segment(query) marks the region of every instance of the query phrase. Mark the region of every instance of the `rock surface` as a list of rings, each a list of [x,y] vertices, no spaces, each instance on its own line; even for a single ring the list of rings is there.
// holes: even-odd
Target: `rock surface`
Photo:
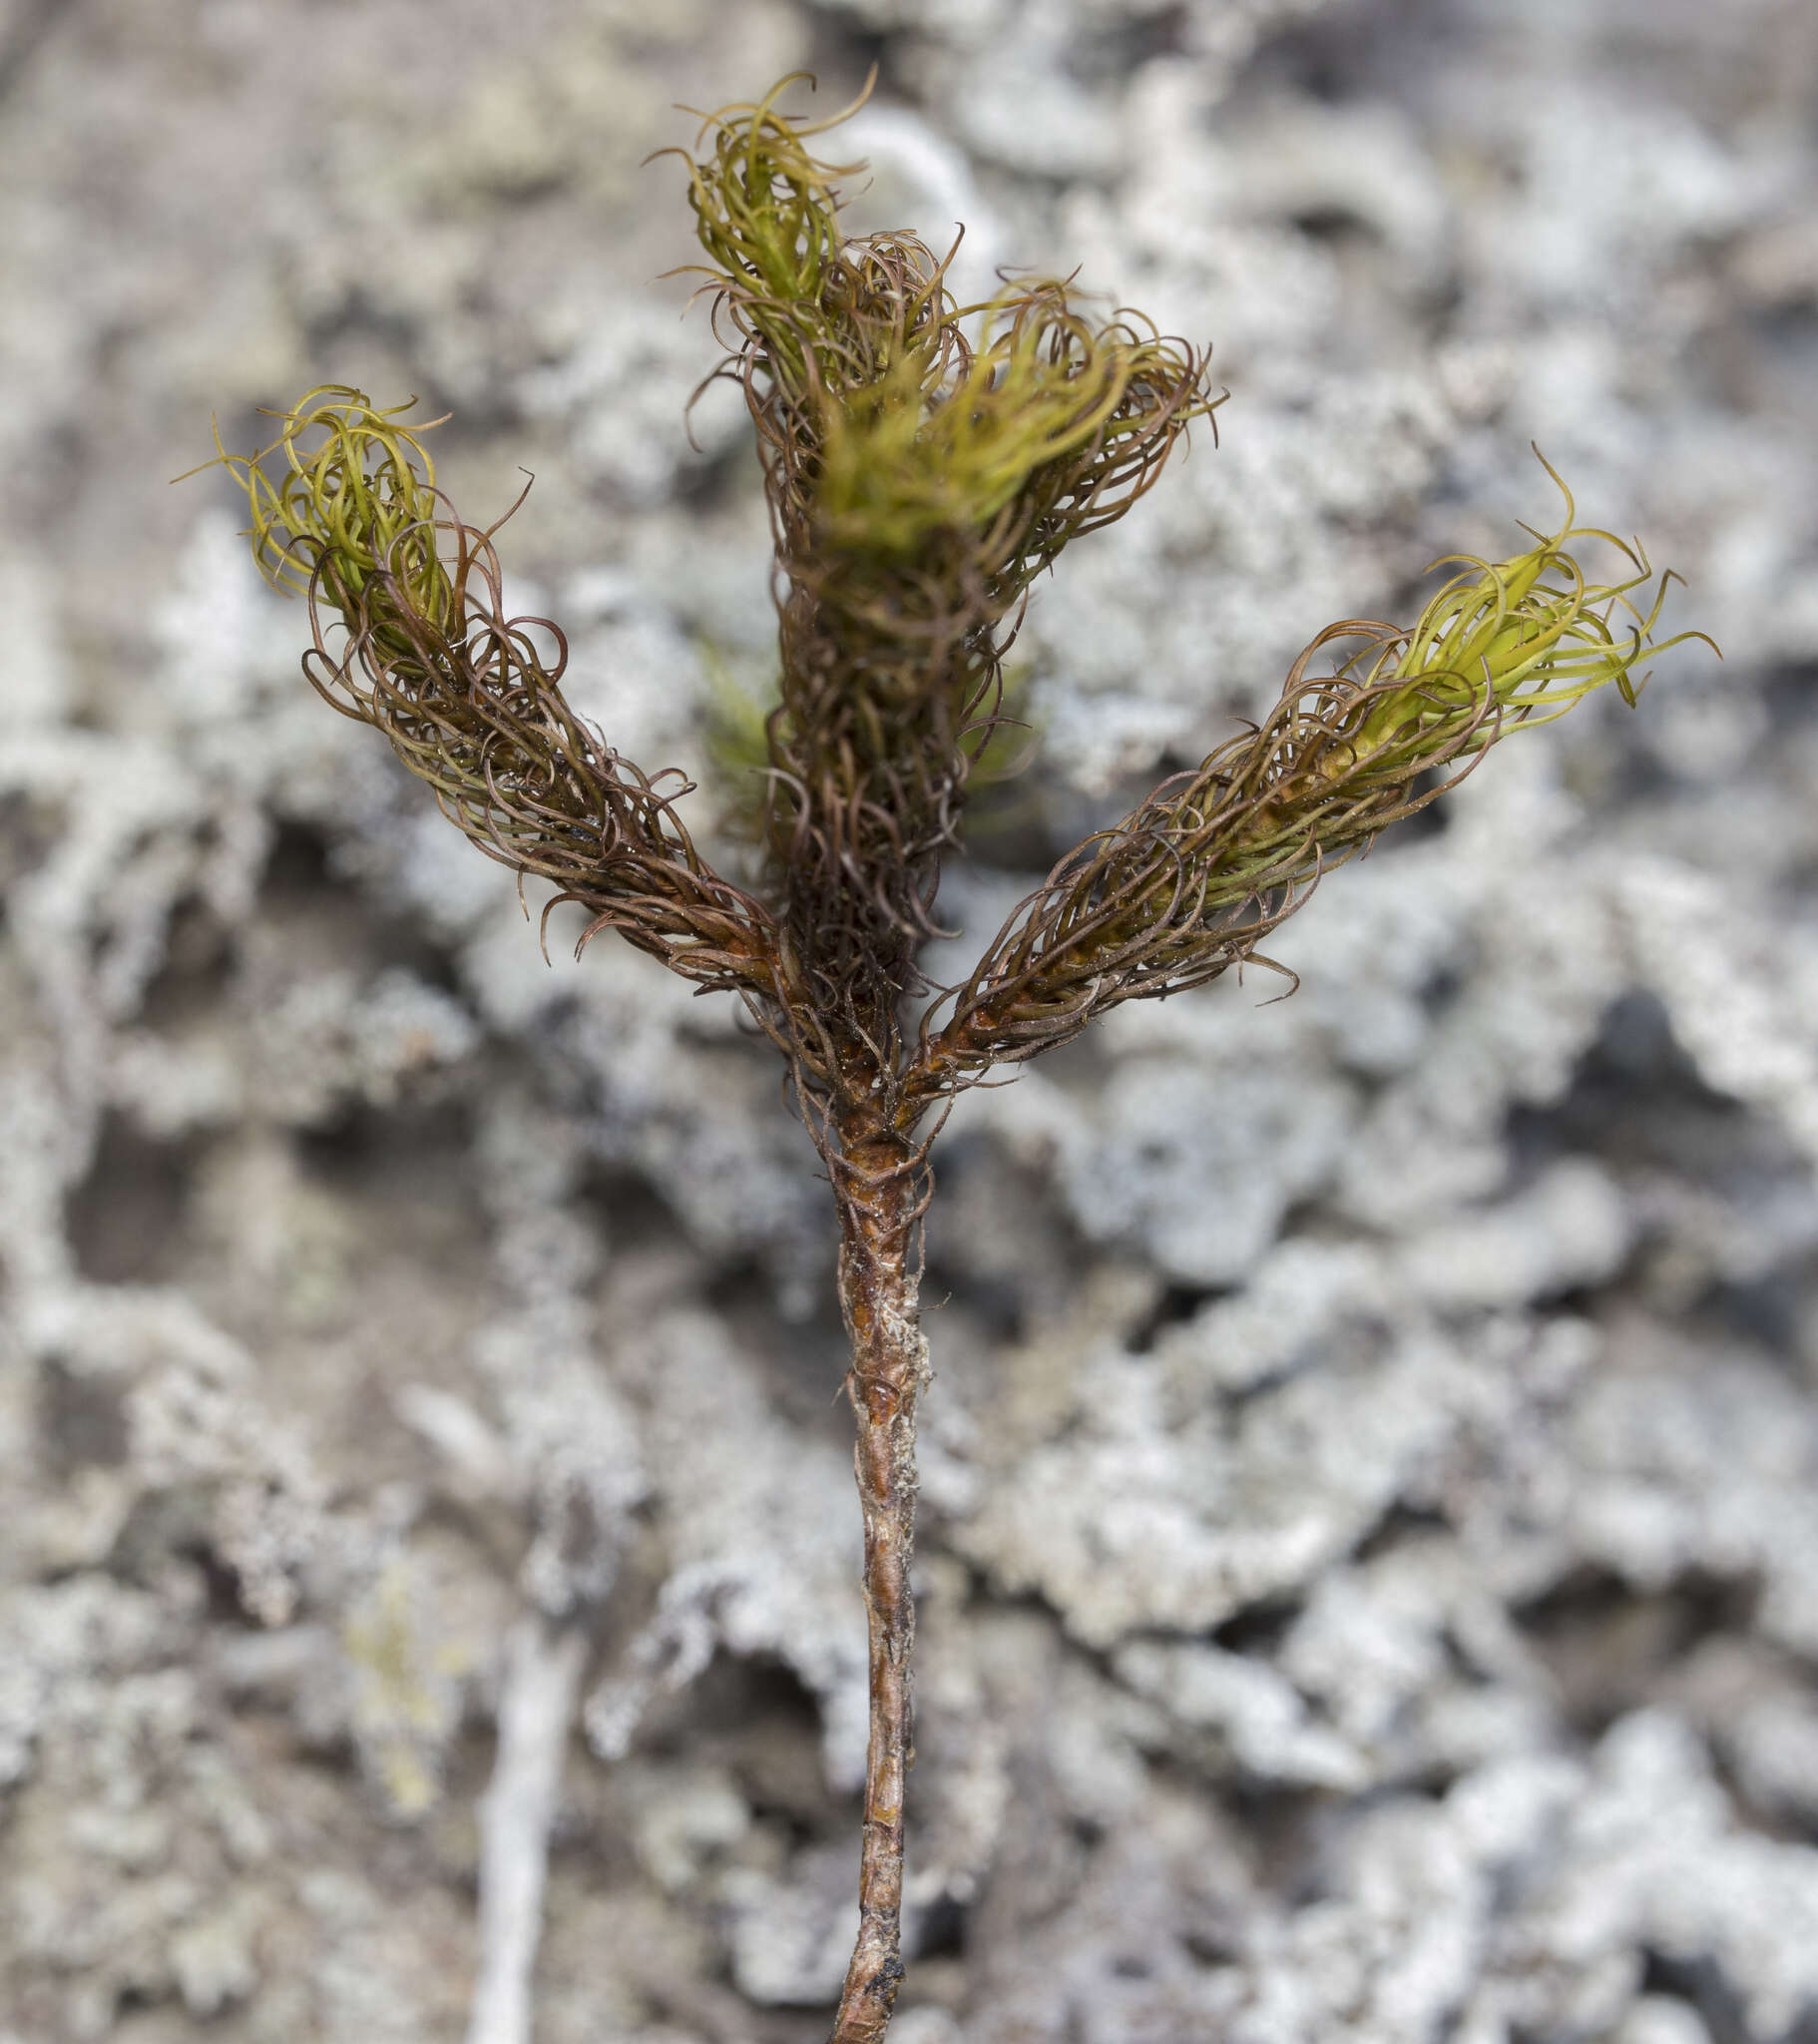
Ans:
[[[1273,946],[1299,992],[1262,971],[1111,1022],[953,1117],[932,1228],[919,1738],[901,2044],[1780,2043],[1818,2026],[1818,21],[1800,0],[15,0],[0,9],[0,2044],[802,2044],[823,2034],[848,1932],[863,1736],[863,1613],[823,1192],[762,1045],[626,948],[542,961],[515,892],[295,671],[301,619],[253,579],[220,477],[164,481],[317,379],[424,398],[447,485],[472,517],[535,485],[505,537],[524,600],[572,632],[576,699],[635,760],[697,763],[715,689],[763,690],[772,634],[763,507],[737,404],[689,394],[715,357],[685,260],[674,101],[704,108],[810,66],[831,106],[882,67],[851,144],[875,164],[858,225],[967,223],[968,289],[1005,261],[1057,265],[1216,350],[1231,402],[1136,516],[1068,556],[1023,636],[1038,759],[986,811],[950,895],[975,944],[1064,845],[1267,702],[1299,646],[1332,617],[1407,614],[1434,554],[1506,551],[1557,502],[1529,441],[1571,477],[1587,519],[1644,537],[1728,659],[1682,651],[1647,695],[1508,746],[1429,819],[1330,880]]]

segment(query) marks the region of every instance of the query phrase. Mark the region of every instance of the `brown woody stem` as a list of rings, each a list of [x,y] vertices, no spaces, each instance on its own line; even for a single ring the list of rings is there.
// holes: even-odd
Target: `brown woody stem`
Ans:
[[[928,1376],[927,1347],[918,1319],[920,1214],[926,1198],[926,1172],[919,1153],[900,1139],[843,1128],[833,1176],[841,1201],[840,1294],[853,1354],[846,1387],[858,1422],[855,1462],[864,1523],[864,1585],[868,1611],[870,1719],[860,1878],[860,1925],[830,2044],[875,2044],[883,2037],[903,1970],[900,1947],[906,1774],[913,1762],[911,1676],[914,1611],[910,1580],[916,1493],[914,1448],[916,1404]]]

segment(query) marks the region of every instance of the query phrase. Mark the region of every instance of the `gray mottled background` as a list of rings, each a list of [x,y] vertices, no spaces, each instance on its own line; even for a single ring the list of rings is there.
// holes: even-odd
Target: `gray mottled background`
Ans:
[[[543,965],[510,884],[295,674],[302,617],[254,582],[222,478],[165,481],[318,378],[447,409],[442,475],[471,517],[537,482],[506,540],[525,597],[572,631],[576,698],[637,761],[694,763],[715,688],[762,689],[771,655],[765,518],[736,407],[681,408],[714,352],[684,261],[676,101],[707,107],[812,64],[832,105],[879,63],[861,225],[967,223],[968,279],[1011,261],[1062,267],[1215,349],[1231,402],[1139,513],[1064,561],[1021,641],[1042,756],[990,813],[949,896],[977,939],[1060,848],[1269,700],[1296,649],[1333,617],[1406,614],[1436,553],[1512,550],[1556,505],[1530,440],[1571,476],[1583,509],[1689,576],[1670,613],[1724,642],[1671,657],[1636,714],[1604,701],[1499,754],[1431,818],[1334,878],[1274,945],[1303,986],[1278,1006],[1269,975],[1136,1009],[955,1117],[932,1234],[922,1695],[903,2044],[1736,2044],[1818,2036],[1818,11],[1791,0],[138,0],[0,3],[0,2038],[7,2044],[804,2044],[822,2034],[848,1931],[862,1733],[862,1612],[824,1199],[765,1052],[623,947]]]

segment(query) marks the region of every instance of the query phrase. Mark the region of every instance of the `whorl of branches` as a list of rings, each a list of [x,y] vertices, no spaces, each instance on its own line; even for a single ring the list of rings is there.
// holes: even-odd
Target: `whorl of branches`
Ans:
[[[1067,855],[906,1041],[901,1018],[933,920],[942,854],[956,841],[970,772],[1000,720],[1003,660],[1032,580],[1073,539],[1123,515],[1149,486],[1191,421],[1210,412],[1203,357],[1131,314],[1094,326],[1058,280],[1041,280],[962,307],[946,288],[947,259],[907,233],[841,237],[835,167],[815,160],[771,97],[708,116],[688,184],[721,329],[757,429],[777,550],[781,683],[765,733],[762,899],[711,871],[676,811],[690,782],[628,763],[561,696],[565,641],[549,620],[507,616],[491,528],[467,526],[441,494],[421,436],[350,388],[318,387],[288,411],[270,448],[226,462],[249,498],[253,555],[273,583],[306,593],[314,631],[305,671],[333,707],[378,729],[475,844],[521,873],[542,876],[608,927],[706,989],[737,991],[788,1058],[800,1106],[829,1157],[841,1118],[907,1143],[927,1109],[990,1072],[1068,1040],[1112,1005],[1200,985],[1245,959],[1328,868],[1454,783],[1492,744],[1519,726],[1549,721],[1606,682],[1631,699],[1663,600],[1639,551],[1573,521],[1503,564],[1468,559],[1408,630],[1366,619],[1330,626],[1296,662],[1274,711]],[[1591,584],[1570,548],[1579,539],[1614,545],[1633,573]],[[1355,641],[1334,674],[1310,673],[1316,653]]]

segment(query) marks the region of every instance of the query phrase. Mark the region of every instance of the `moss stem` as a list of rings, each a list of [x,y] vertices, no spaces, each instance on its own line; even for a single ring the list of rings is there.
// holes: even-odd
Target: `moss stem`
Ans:
[[[864,1523],[864,1584],[869,1624],[869,1731],[860,1875],[860,1925],[830,2044],[875,2044],[883,2037],[904,1967],[900,1952],[906,1776],[913,1763],[911,1676],[914,1609],[910,1579],[916,1502],[915,1427],[917,1402],[928,1378],[927,1345],[918,1320],[920,1215],[926,1203],[927,1175],[921,1152],[906,1142],[860,1125],[843,1127],[833,1173],[841,1201],[840,1296],[853,1354],[846,1387],[857,1421],[855,1464]]]

